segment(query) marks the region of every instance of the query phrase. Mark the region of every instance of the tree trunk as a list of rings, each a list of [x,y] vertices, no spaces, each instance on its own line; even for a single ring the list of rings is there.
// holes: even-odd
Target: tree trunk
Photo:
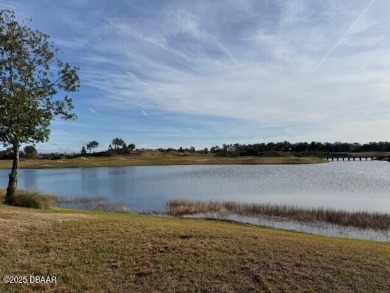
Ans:
[[[14,205],[16,200],[15,201],[15,196],[17,185],[17,171],[19,163],[19,146],[14,146],[13,149],[13,161],[11,173],[9,175],[9,179],[7,191],[5,199],[5,203],[10,205]]]

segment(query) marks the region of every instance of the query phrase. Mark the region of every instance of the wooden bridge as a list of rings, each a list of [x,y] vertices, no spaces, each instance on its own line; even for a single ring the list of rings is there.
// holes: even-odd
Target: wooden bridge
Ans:
[[[377,159],[377,157],[369,156],[328,156],[323,159],[326,159],[328,161],[347,161],[359,161],[366,160],[364,161],[372,160],[370,161]]]

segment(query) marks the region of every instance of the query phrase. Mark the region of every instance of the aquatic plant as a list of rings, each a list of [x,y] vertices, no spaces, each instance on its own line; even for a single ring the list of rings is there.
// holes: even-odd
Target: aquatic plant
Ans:
[[[171,215],[178,216],[200,213],[216,213],[227,214],[229,213],[243,216],[262,217],[269,217],[283,219],[293,220],[301,222],[325,222],[331,224],[361,228],[365,229],[390,230],[390,214],[377,212],[355,211],[353,212],[349,211],[319,208],[301,208],[289,205],[281,205],[261,203],[245,203],[234,201],[194,201],[175,199],[167,202],[168,211]]]

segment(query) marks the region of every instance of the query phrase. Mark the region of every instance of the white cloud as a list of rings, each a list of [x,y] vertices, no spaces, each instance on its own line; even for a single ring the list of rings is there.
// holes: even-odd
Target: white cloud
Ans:
[[[80,65],[82,85],[94,92],[85,104],[105,107],[114,111],[127,109],[141,114],[148,113],[148,121],[154,117],[149,112],[159,111],[172,115],[179,114],[239,121],[243,124],[235,128],[245,139],[256,137],[256,131],[246,126],[278,129],[276,134],[266,132],[263,137],[297,140],[324,139],[341,140],[354,134],[357,140],[386,139],[385,125],[390,119],[387,109],[390,105],[389,68],[390,64],[389,39],[390,26],[386,12],[390,7],[390,2],[361,0],[357,1],[241,1],[161,1],[152,5],[148,2],[138,4],[129,8],[130,3],[119,1],[118,7],[108,7],[103,0],[92,4],[86,1],[79,7],[65,3],[58,7],[59,18],[49,17],[46,26],[53,25],[54,39]],[[42,8],[25,5],[37,13],[33,18],[42,15]],[[208,132],[219,124],[212,121],[204,125]]]
[[[97,112],[93,109],[92,108],[88,108],[89,111],[94,114],[98,116],[103,116],[101,114]]]

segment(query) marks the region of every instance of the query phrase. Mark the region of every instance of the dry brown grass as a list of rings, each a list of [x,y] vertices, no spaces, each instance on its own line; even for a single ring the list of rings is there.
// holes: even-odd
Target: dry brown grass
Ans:
[[[181,219],[85,211],[76,211],[56,209],[48,210],[30,210],[0,205],[0,271],[2,275],[56,275],[58,283],[54,285],[6,285],[0,282],[0,292],[282,292],[388,292],[390,288],[389,280],[390,270],[390,246],[386,243],[336,239],[215,221]]]
[[[386,213],[368,212],[359,211],[355,212],[319,208],[313,209],[305,209],[287,205],[282,205],[255,203],[244,203],[232,201],[200,201],[178,200],[171,200],[166,203],[170,214],[177,216],[189,214],[214,212],[221,213],[229,213],[238,215],[255,217],[260,216],[266,216],[294,220],[302,222],[322,222],[344,226],[361,228],[365,229],[386,230],[390,230],[390,215]]]
[[[35,213],[33,210],[16,208],[9,207],[1,210],[0,217],[0,226],[1,230],[6,229],[6,227],[12,227],[14,233],[23,232],[33,231],[39,229],[50,227],[50,225],[57,224],[67,221],[81,220],[84,219],[91,218],[91,216],[82,214],[76,214],[66,213],[62,214],[44,213]]]

